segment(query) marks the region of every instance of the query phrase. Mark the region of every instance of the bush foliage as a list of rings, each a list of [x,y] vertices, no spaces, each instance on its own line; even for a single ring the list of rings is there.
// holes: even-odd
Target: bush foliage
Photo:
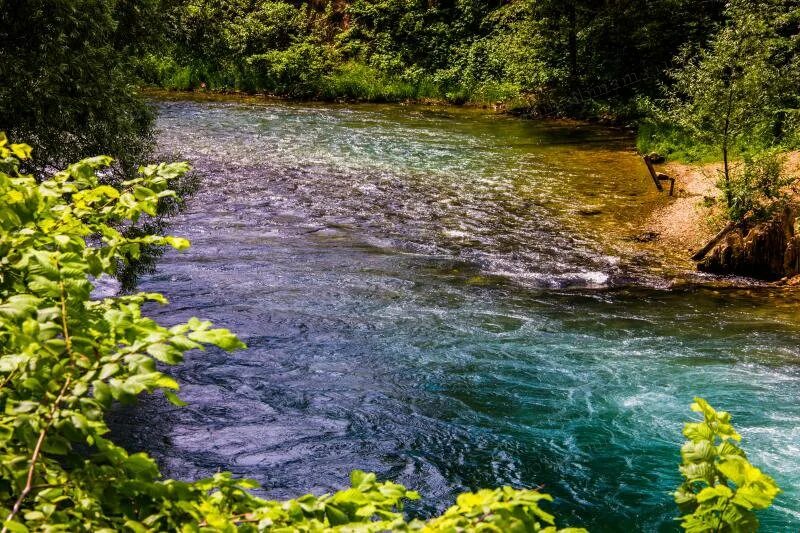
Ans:
[[[691,410],[703,414],[703,421],[686,423],[682,434],[688,439],[681,449],[682,462],[680,469],[684,482],[675,493],[675,500],[683,514],[681,524],[687,533],[757,531],[759,526],[755,511],[765,509],[770,506],[780,490],[772,479],[750,464],[745,453],[737,444],[742,439],[730,423],[730,413],[715,411],[704,399],[696,398]]]
[[[430,2],[426,0],[273,1],[269,2],[182,0],[171,11],[176,21],[170,35],[171,48],[143,70],[146,80],[170,87],[197,88],[202,82],[215,89],[258,90],[293,96],[294,83],[305,86],[302,97],[371,99],[438,98],[456,102],[471,101],[490,104],[524,102],[530,105],[547,101],[558,112],[581,112],[593,98],[622,102],[632,94],[652,94],[667,74],[652,67],[667,64],[687,40],[697,40],[714,28],[721,14],[720,5],[706,2],[699,8],[687,0],[631,3],[625,6],[587,1],[560,2],[551,0]],[[320,76],[317,62],[298,63],[279,80],[275,80],[268,65],[253,69],[253,58],[293,55],[309,46],[330,63]],[[354,63],[380,73],[365,80],[357,91],[349,84],[337,83],[337,70],[352,71]],[[406,84],[403,90],[386,90],[387,81]],[[177,68],[162,68],[172,62]],[[172,72],[184,71],[177,78]]]
[[[0,2],[0,130],[32,146],[38,155],[34,162],[39,169],[62,168],[74,161],[101,153],[109,154],[117,160],[117,170],[134,173],[137,165],[146,160],[151,150],[154,114],[148,104],[138,95],[132,74],[131,60],[140,54],[153,49],[164,31],[161,0],[16,0]]]

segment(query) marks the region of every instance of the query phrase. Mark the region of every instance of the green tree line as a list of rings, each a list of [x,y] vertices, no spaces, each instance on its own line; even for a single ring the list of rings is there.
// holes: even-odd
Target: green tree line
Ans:
[[[800,146],[800,2],[796,0],[600,0],[309,0],[0,0],[0,129],[35,148],[39,167],[57,166],[102,152],[115,157],[117,171],[131,174],[152,150],[153,112],[138,91],[143,84],[170,89],[262,92],[293,98],[376,101],[433,100],[488,105],[529,116],[565,116],[611,120],[638,128],[640,150],[690,160],[753,157],[768,149],[788,149]],[[726,198],[732,218],[748,210],[748,195],[757,194],[757,187],[725,172]]]
[[[370,99],[438,98],[456,102],[509,103],[537,110],[547,105],[562,113],[598,113],[625,108],[635,94],[654,96],[675,56],[688,42],[702,48],[725,21],[724,3],[681,0],[607,2],[534,0],[504,1],[355,0],[306,2],[231,0],[187,0],[172,8],[167,55],[153,55],[142,66],[142,75],[151,82],[182,89],[198,88],[201,84],[218,89],[258,90],[303,97]]]

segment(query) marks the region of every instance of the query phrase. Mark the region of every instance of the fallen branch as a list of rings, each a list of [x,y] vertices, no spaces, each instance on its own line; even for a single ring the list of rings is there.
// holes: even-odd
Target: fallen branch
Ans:
[[[699,261],[703,259],[708,252],[726,235],[735,228],[736,224],[732,221],[731,221],[719,232],[702,248],[690,258],[695,261]]]

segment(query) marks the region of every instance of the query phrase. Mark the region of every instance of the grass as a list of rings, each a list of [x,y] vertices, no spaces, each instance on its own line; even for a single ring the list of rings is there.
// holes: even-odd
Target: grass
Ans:
[[[325,100],[348,100],[382,102],[415,101],[429,99],[442,99],[441,93],[436,85],[427,77],[413,83],[400,77],[386,74],[364,64],[349,62],[338,67],[333,73],[322,78],[319,85],[318,98]]]
[[[411,82],[399,76],[387,74],[361,63],[349,62],[338,66],[329,74],[310,80],[300,71],[296,87],[302,86],[302,94],[307,98],[331,101],[341,100],[379,102],[396,102],[446,99],[437,85],[428,76]],[[140,61],[138,68],[139,77],[146,84],[167,90],[190,91],[203,87],[212,91],[236,91],[269,93],[278,96],[297,96],[287,93],[284,86],[270,83],[268,78],[251,65],[205,65],[201,63],[181,65],[170,58],[148,56]]]
[[[722,151],[720,146],[706,144],[698,141],[687,132],[671,124],[651,120],[646,118],[639,121],[637,137],[637,149],[644,154],[655,152],[663,156],[668,160],[686,163],[709,163],[722,161]],[[788,152],[800,148],[800,128],[793,124],[786,128],[786,133],[779,139],[766,133],[755,132],[749,139],[731,147],[729,156],[733,160],[739,160],[749,155],[755,155],[776,147]]]
[[[668,160],[689,163],[709,163],[721,160],[722,156],[719,147],[697,142],[686,132],[670,124],[658,123],[645,119],[639,123],[636,143],[638,151],[643,154],[657,153],[663,156]]]
[[[276,77],[267,75],[252,64],[224,64],[208,65],[198,62],[186,65],[177,63],[173,58],[150,55],[141,59],[138,65],[138,75],[144,84],[167,90],[192,91],[202,87],[211,91],[238,91],[331,101],[394,102],[421,101],[436,101],[513,109],[521,109],[530,106],[517,83],[487,82],[474,87],[459,87],[455,90],[447,91],[429,75],[405,76],[386,73],[363,63],[349,62],[335,66],[329,73],[315,77],[300,69],[295,73],[296,83],[291,85],[292,75],[288,76],[289,82],[284,81],[279,85],[269,81]],[[295,89],[302,89],[299,94],[293,94],[286,89],[291,86]]]

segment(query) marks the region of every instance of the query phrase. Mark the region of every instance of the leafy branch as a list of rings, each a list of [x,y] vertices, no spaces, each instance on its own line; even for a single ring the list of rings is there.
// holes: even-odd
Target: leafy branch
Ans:
[[[749,463],[745,453],[737,444],[742,439],[730,423],[730,413],[717,411],[701,398],[696,398],[691,410],[703,414],[703,421],[686,423],[682,434],[688,439],[681,449],[682,462],[680,469],[684,482],[673,495],[683,514],[681,524],[688,533],[722,532],[749,532],[758,530],[759,523],[754,511],[768,508],[780,491],[774,480]]]

